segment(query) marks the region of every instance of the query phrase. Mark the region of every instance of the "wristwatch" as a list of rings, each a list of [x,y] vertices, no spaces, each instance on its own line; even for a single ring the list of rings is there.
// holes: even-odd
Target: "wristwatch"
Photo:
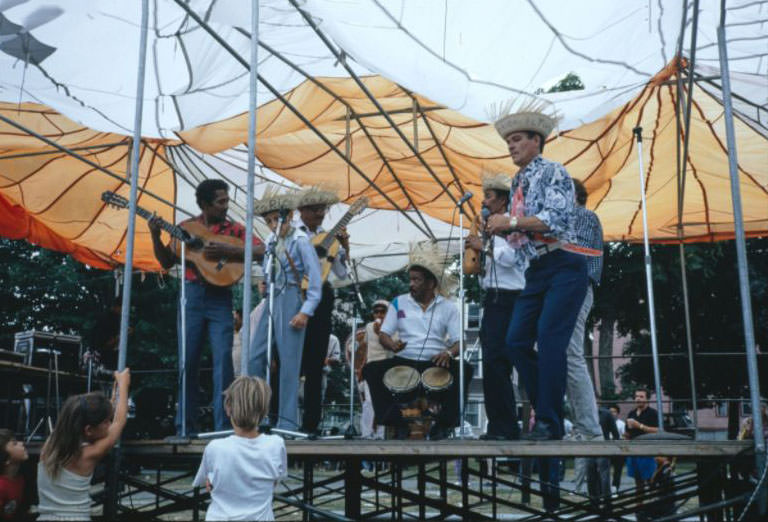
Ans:
[[[513,232],[516,228],[517,229],[518,224],[518,220],[517,216],[512,216],[510,219],[509,223],[512,230]]]

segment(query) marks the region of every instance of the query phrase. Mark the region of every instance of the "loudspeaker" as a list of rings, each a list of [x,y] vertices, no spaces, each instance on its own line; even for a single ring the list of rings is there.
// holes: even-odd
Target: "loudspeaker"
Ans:
[[[54,363],[53,358],[58,354],[58,367],[60,371],[75,373],[80,372],[80,362],[82,355],[82,340],[80,336],[31,330],[17,333],[15,335],[14,352],[23,354],[24,358],[23,363],[31,366],[49,368],[49,360],[52,368]]]

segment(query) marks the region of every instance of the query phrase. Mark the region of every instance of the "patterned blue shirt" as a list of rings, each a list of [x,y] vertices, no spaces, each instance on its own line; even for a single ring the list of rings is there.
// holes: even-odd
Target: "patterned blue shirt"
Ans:
[[[560,164],[543,158],[538,154],[529,164],[514,177],[511,183],[511,197],[515,194],[520,185],[525,203],[525,217],[536,217],[549,227],[550,231],[542,235],[569,243],[575,243],[575,236],[573,228],[573,216],[575,204],[575,194],[572,180],[565,168]],[[527,261],[538,257],[533,241],[528,241],[516,250],[518,266],[524,269]]]
[[[576,236],[576,243],[581,246],[587,247],[603,251],[603,233],[600,221],[595,213],[579,205],[576,205],[574,217],[574,228]],[[603,261],[602,256],[587,256],[588,275],[592,283],[599,286],[601,276]]]

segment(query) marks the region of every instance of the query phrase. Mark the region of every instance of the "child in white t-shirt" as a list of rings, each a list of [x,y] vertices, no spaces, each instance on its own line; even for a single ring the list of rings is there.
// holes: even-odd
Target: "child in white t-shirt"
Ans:
[[[224,404],[226,412],[234,429],[234,435],[210,442],[205,448],[201,464],[194,481],[194,486],[205,486],[212,498],[206,514],[206,520],[275,520],[272,508],[274,487],[277,481],[287,475],[287,456],[283,439],[275,435],[261,434],[258,429],[259,423],[267,413],[271,394],[270,388],[263,379],[241,376],[236,379],[225,392]]]

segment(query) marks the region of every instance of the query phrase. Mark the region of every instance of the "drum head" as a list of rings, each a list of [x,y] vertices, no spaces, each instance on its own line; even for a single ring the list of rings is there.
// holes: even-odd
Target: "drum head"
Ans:
[[[383,381],[388,390],[394,393],[400,393],[410,391],[416,388],[419,383],[419,375],[417,370],[409,366],[399,365],[391,368],[384,373]]]
[[[441,367],[429,367],[422,373],[421,380],[422,384],[426,390],[440,391],[449,388],[453,382],[453,377],[448,369]]]

